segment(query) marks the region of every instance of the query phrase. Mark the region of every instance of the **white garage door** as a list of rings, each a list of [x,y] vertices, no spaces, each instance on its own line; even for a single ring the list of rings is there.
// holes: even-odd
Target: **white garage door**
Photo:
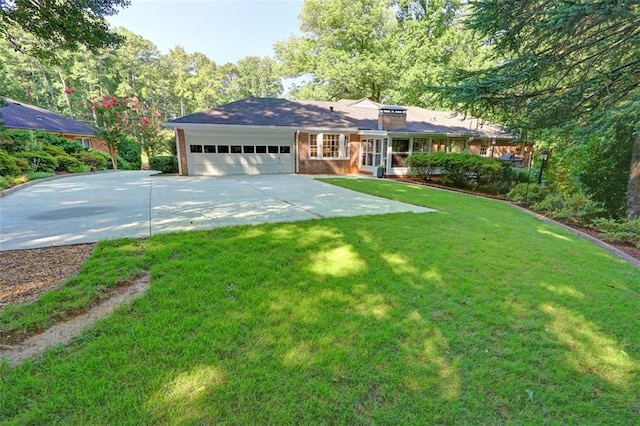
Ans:
[[[293,141],[294,137],[292,132],[275,131],[271,132],[261,131],[260,133],[228,134],[219,133],[207,134],[190,133],[185,134],[187,154],[190,175],[201,175],[214,176],[248,174],[252,175],[263,174],[293,173]]]

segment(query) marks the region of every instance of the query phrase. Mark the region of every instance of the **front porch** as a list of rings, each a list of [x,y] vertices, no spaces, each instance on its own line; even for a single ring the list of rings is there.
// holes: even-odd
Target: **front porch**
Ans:
[[[405,161],[411,154],[418,153],[445,152],[466,152],[486,157],[499,158],[504,155],[511,155],[522,157],[524,162],[526,153],[522,144],[513,145],[511,139],[481,139],[473,137],[459,137],[449,136],[435,137],[431,135],[410,135],[406,134],[384,135],[377,133],[360,133],[358,164],[360,172],[375,174],[379,165],[384,165],[385,174],[391,176],[403,176],[408,174],[408,168]]]

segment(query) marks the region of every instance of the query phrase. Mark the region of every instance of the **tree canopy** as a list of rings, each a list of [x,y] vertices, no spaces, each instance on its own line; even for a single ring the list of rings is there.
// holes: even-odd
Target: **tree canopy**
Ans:
[[[633,217],[640,215],[640,136],[617,139],[623,135],[638,134],[640,123],[640,6],[637,1],[586,0],[564,1],[534,0],[477,0],[471,2],[466,21],[469,27],[479,35],[485,49],[493,56],[494,62],[479,69],[459,71],[456,78],[457,83],[441,89],[442,98],[452,103],[457,108],[473,115],[494,118],[534,133],[541,129],[562,129],[563,133],[575,139],[585,134],[581,131],[587,127],[592,134],[609,135],[611,142],[633,145],[635,161],[630,171],[628,185],[628,212]]]
[[[27,51],[36,56],[52,58],[52,51],[59,49],[74,49],[81,45],[94,52],[101,48],[115,45],[122,41],[121,37],[109,30],[109,26],[103,17],[114,15],[120,9],[130,5],[130,0],[16,0],[0,2],[0,33],[15,50]],[[34,36],[37,43],[25,44],[25,40],[21,38],[21,32],[15,30],[22,30]]]

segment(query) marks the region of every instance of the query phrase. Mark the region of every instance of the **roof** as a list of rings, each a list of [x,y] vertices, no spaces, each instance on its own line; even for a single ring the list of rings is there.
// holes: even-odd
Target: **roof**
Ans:
[[[84,121],[72,119],[60,114],[55,113],[32,105],[17,101],[8,98],[4,98],[5,104],[0,106],[0,121],[8,128],[17,129],[40,130],[48,132],[63,133],[82,135],[95,135],[96,131],[93,127]]]
[[[496,137],[510,138],[505,129],[499,125],[488,123],[472,117],[465,117],[450,111],[430,110],[418,107],[385,106],[367,99],[357,100],[341,100],[336,102],[299,100],[293,101],[276,98],[247,98],[208,110],[177,118],[166,123],[168,127],[178,128],[185,124],[192,125],[270,126],[275,127],[347,129],[360,130],[378,130],[378,113],[380,109],[392,109],[396,111],[406,110],[406,126],[402,129],[393,130],[388,133],[410,133],[421,134],[473,136],[492,138]]]

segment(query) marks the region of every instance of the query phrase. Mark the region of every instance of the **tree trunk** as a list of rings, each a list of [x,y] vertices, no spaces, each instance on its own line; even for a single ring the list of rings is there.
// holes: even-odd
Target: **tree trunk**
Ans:
[[[634,219],[640,218],[640,131],[635,135],[633,147],[631,167],[628,188],[627,206],[629,218]]]
[[[61,70],[59,68],[58,70],[58,74],[60,79],[63,86],[63,91],[68,110],[69,116],[74,119],[69,93],[67,91],[67,84]]]

